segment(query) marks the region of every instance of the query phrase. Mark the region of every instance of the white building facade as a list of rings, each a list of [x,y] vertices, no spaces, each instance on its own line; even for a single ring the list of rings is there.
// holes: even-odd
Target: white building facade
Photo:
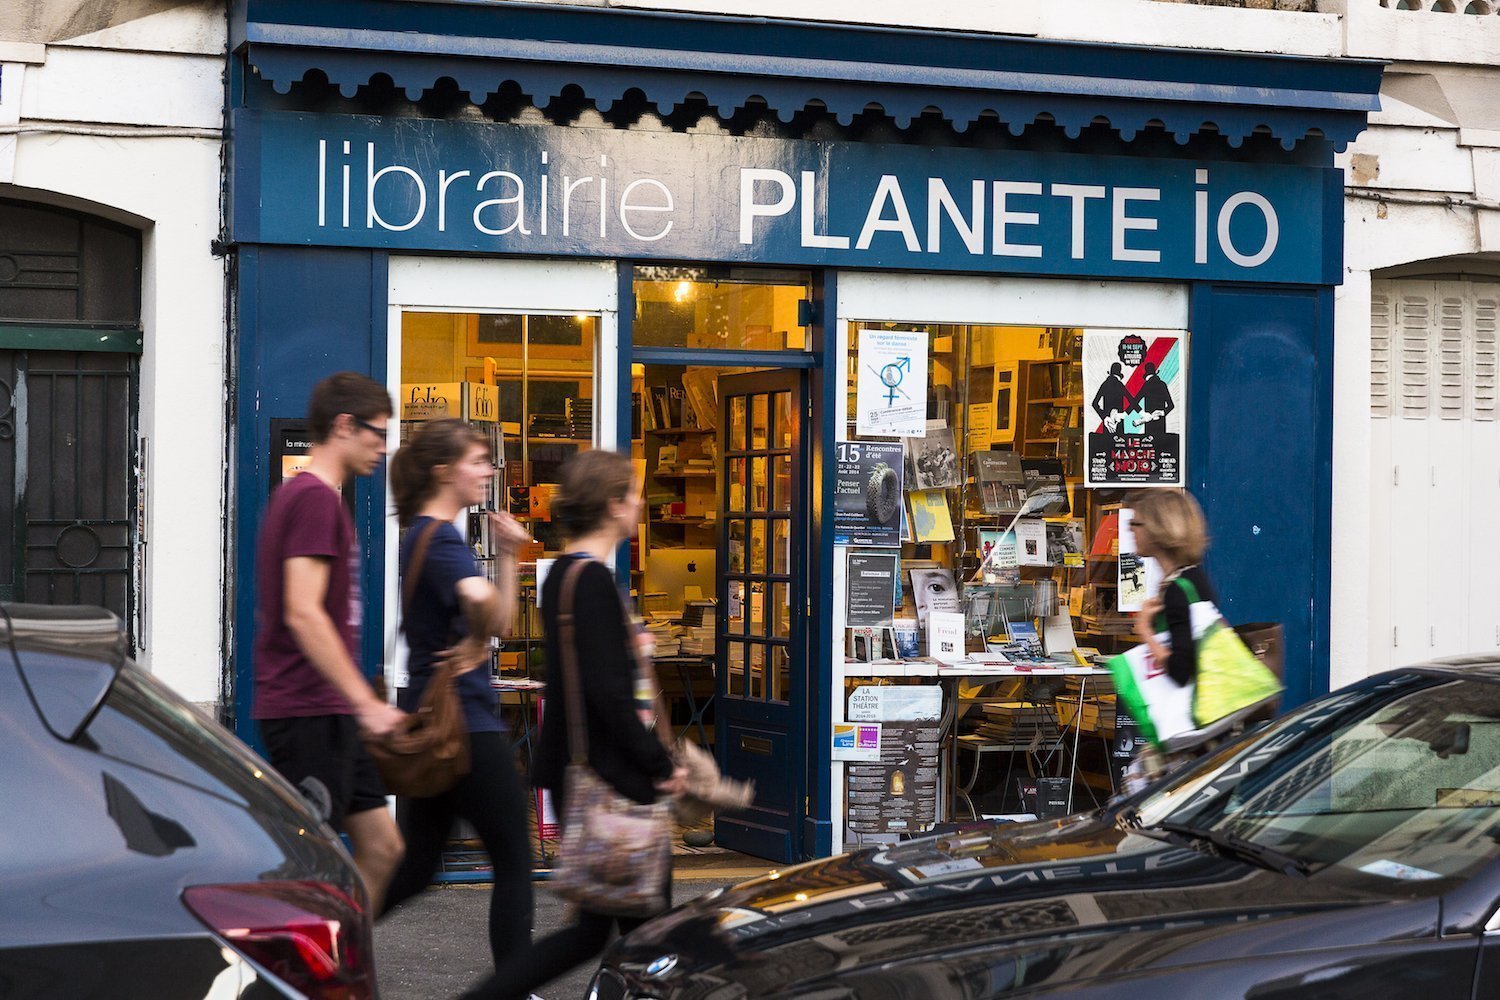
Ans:
[[[141,663],[191,700],[211,709],[219,702],[224,624],[225,270],[213,247],[219,231],[226,16],[224,4],[147,0],[130,4],[22,3],[0,13],[0,405],[0,466],[8,526],[0,584],[5,599],[104,603],[122,615]]]

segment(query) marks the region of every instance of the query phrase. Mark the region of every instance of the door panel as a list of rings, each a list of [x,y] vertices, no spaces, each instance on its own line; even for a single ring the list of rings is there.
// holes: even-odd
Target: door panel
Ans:
[[[719,594],[716,726],[721,767],[729,776],[756,781],[757,795],[753,808],[717,819],[715,836],[721,845],[783,863],[798,856],[805,790],[806,720],[806,576],[799,562],[805,552],[805,390],[801,371],[768,371],[720,378],[719,482],[720,566]]]
[[[134,422],[137,358],[132,354],[0,350],[0,518],[14,527],[0,558],[0,598],[38,603],[91,604],[109,608],[129,626],[133,624],[135,539]]]

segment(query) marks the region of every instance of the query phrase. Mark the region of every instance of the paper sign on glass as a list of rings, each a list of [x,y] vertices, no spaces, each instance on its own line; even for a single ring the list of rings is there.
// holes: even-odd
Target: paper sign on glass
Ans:
[[[926,433],[927,359],[928,335],[925,331],[901,330],[891,331],[866,329],[859,332],[856,401],[856,429],[858,434],[924,437]]]

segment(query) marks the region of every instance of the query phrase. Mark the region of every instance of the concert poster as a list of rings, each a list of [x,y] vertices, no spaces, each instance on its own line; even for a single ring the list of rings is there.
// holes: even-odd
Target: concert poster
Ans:
[[[1184,487],[1186,480],[1185,466],[1186,384],[1188,333],[1180,330],[1085,330],[1083,334],[1084,424],[1086,431],[1085,486],[1090,487]]]

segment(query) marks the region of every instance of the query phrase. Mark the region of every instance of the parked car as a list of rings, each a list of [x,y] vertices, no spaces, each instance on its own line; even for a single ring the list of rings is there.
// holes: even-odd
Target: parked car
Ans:
[[[696,900],[642,927],[613,948],[592,986],[593,1000],[728,1000],[769,997],[954,1000],[1012,996],[1090,998],[1495,998],[1500,989],[1500,659],[1450,661],[1378,675],[1301,707],[1131,799],[1094,812],[1048,822],[989,824],[801,865]]]
[[[100,609],[0,604],[0,997],[30,1000],[179,1000],[292,997],[320,1000],[359,1000],[375,997],[370,918],[362,884],[345,849],[305,799],[240,742],[127,659],[117,618]]]

